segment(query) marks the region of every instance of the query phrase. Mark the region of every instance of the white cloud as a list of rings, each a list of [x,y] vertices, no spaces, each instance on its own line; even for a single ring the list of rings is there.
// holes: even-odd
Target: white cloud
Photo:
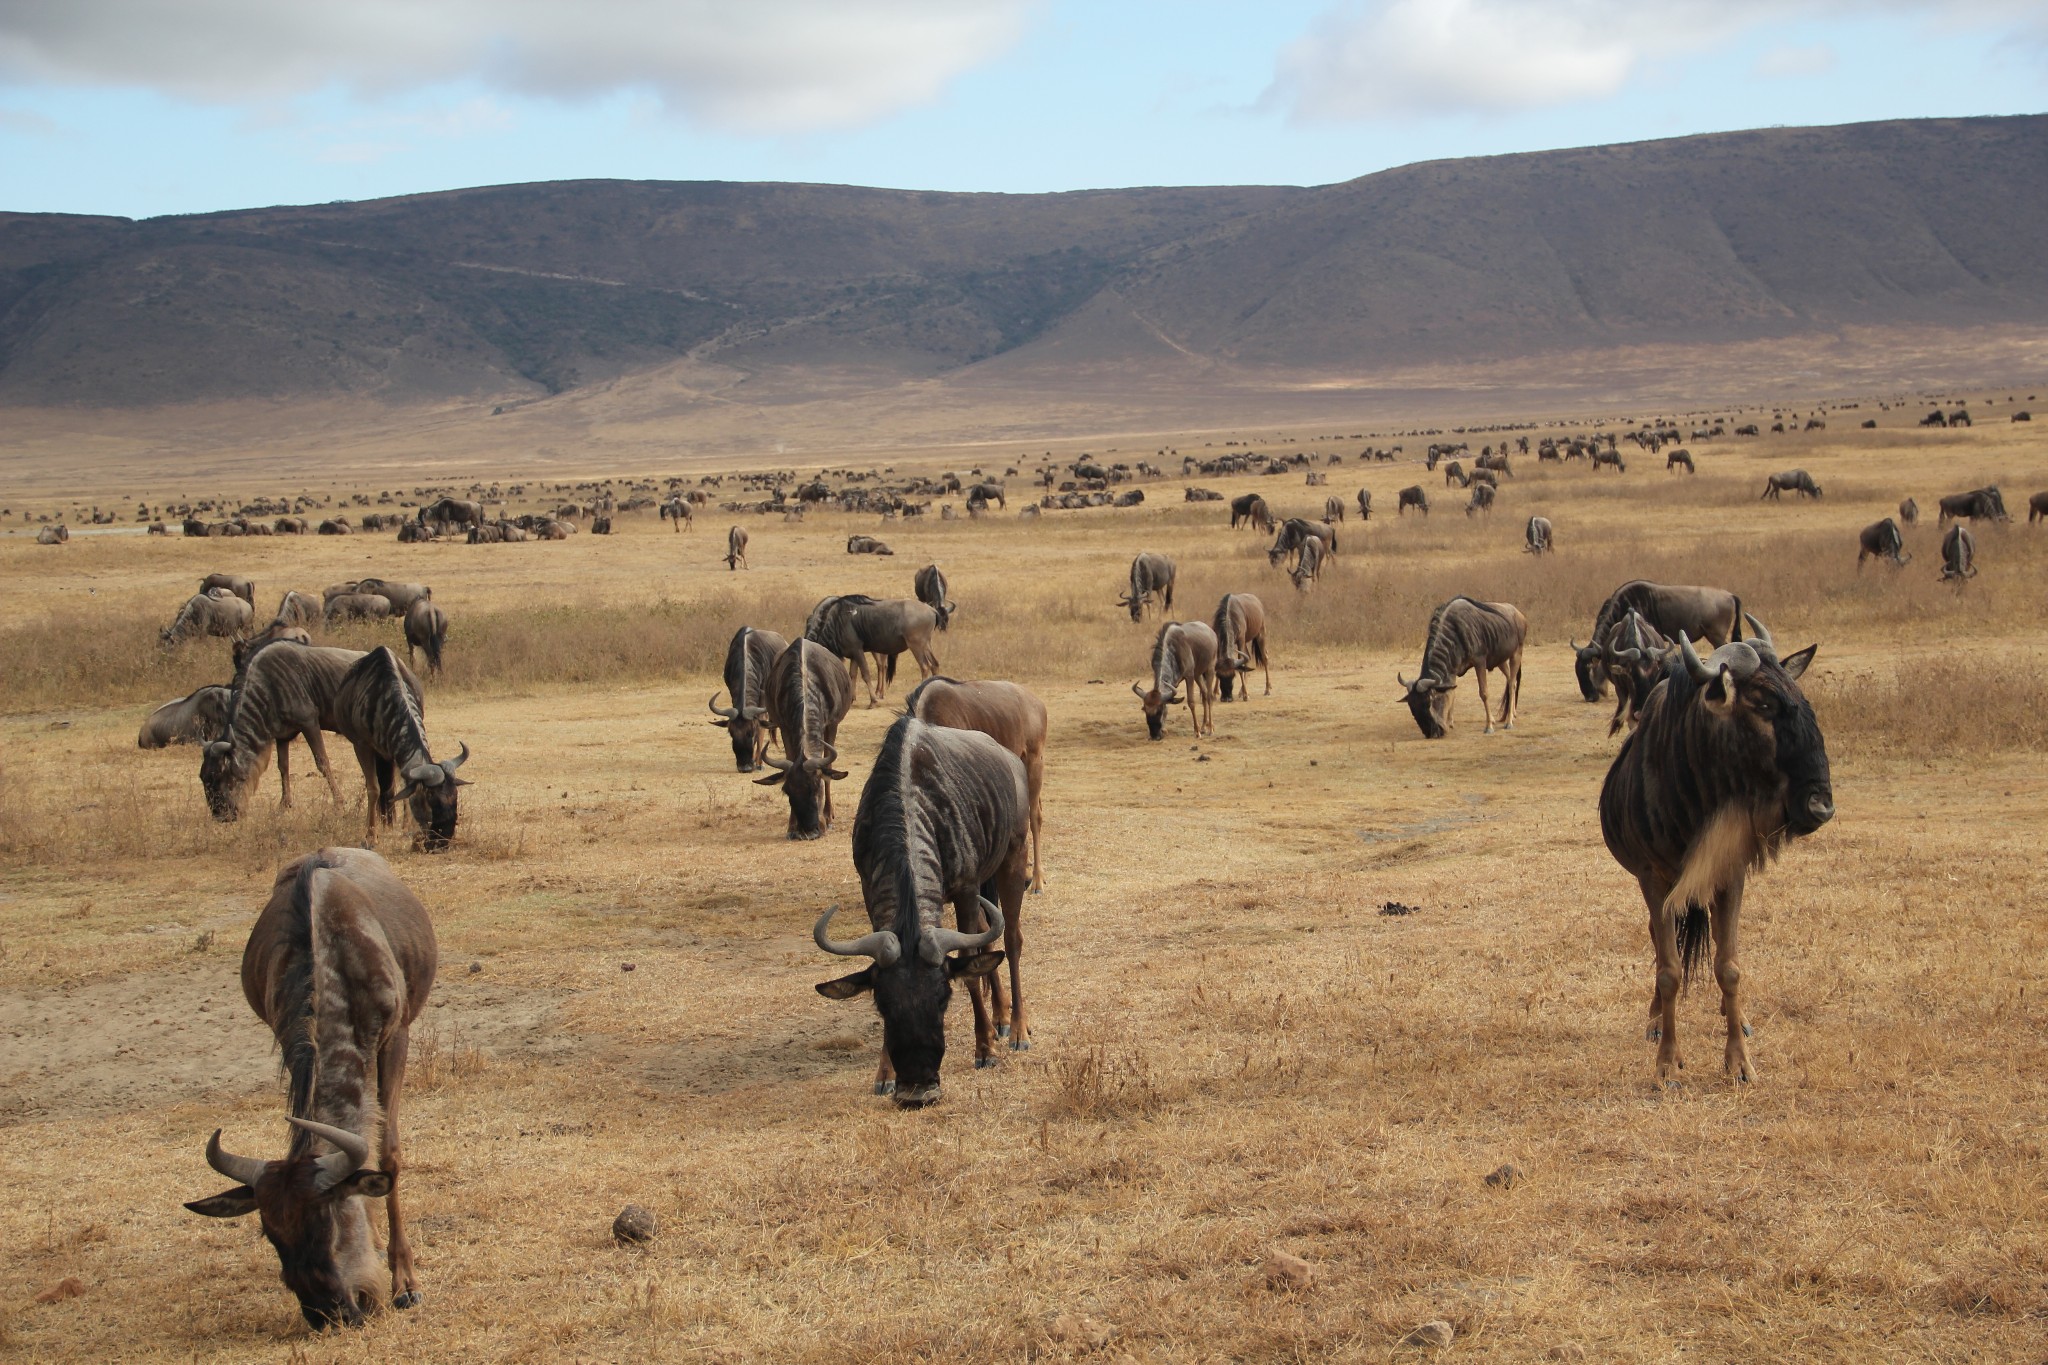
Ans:
[[[143,87],[209,103],[258,104],[337,85],[370,95],[393,94],[452,82],[475,82],[500,93],[586,99],[626,91],[650,92],[667,108],[724,128],[779,134],[857,124],[936,98],[950,79],[1001,52],[1017,38],[1037,0],[605,0],[576,6],[555,0],[182,0],[0,0],[0,76],[39,82]]]
[[[1756,75],[1772,78],[1794,78],[1823,74],[1833,69],[1836,64],[1836,52],[1825,43],[1806,46],[1778,46],[1761,53],[1754,68]]]

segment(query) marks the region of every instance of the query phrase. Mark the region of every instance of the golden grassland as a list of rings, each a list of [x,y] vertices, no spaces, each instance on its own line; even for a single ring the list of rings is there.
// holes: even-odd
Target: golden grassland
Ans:
[[[1414,1326],[1443,1318],[1469,1360],[2034,1360],[2048,1335],[2044,871],[2044,529],[1979,528],[1979,579],[1939,585],[1933,498],[1995,479],[2015,509],[2048,481],[2048,450],[2030,427],[1864,432],[1693,444],[1699,476],[1518,465],[1489,518],[1413,464],[1339,467],[1328,492],[1372,488],[1380,515],[1342,528],[1342,551],[1313,593],[1300,598],[1220,504],[1182,505],[1177,477],[1149,484],[1145,508],[877,525],[873,517],[750,518],[752,570],[725,571],[720,513],[675,536],[648,514],[561,544],[401,546],[384,537],[215,541],[84,535],[58,549],[0,536],[0,1210],[0,1345],[21,1359],[439,1360],[1398,1359]],[[281,860],[361,836],[359,778],[337,740],[338,806],[297,751],[297,809],[278,811],[273,776],[237,826],[207,819],[191,749],[138,753],[132,734],[150,705],[227,674],[223,641],[160,655],[153,635],[208,570],[251,575],[265,614],[281,592],[369,574],[428,582],[453,622],[448,675],[427,685],[436,749],[472,746],[460,836],[445,856],[382,848],[435,914],[444,962],[405,1092],[406,1190],[426,1302],[355,1332],[308,1336],[253,1224],[197,1220],[178,1206],[219,1186],[200,1150],[215,1125],[242,1151],[283,1145],[268,1036],[239,998],[238,950]],[[948,673],[1025,681],[1051,708],[1045,891],[1024,908],[1036,1049],[976,1072],[958,1008],[942,1104],[903,1114],[868,1093],[879,1029],[867,1004],[823,1001],[810,987],[840,971],[807,937],[822,905],[859,900],[846,844],[859,783],[893,710],[856,708],[842,730],[842,822],[816,844],[786,843],[780,796],[739,776],[705,709],[729,634],[743,621],[791,634],[824,592],[907,595],[913,569],[942,563],[961,612],[936,649]],[[1839,817],[1751,884],[1744,968],[1761,1082],[1739,1090],[1718,1077],[1712,983],[1683,1001],[1688,1081],[1659,1095],[1642,1030],[1651,981],[1640,899],[1601,845],[1594,800],[1612,750],[1605,707],[1578,701],[1565,644],[1628,576],[1729,586],[1789,645],[1822,644],[1808,688],[1832,751]],[[1179,559],[1178,619],[1207,618],[1224,590],[1258,591],[1271,610],[1274,695],[1217,708],[1216,736],[1195,743],[1182,710],[1150,745],[1130,692],[1152,634],[1113,605],[1131,553],[1150,547]],[[1432,605],[1455,592],[1519,603],[1532,624],[1521,724],[1483,737],[1469,680],[1448,740],[1424,742],[1395,697]],[[1912,493],[1927,511],[1906,570],[1854,569],[1855,531]],[[1279,476],[1198,482],[1264,493],[1280,513],[1319,511],[1325,491]],[[1821,503],[1758,503],[1765,473],[1800,464],[1827,488]],[[609,1220],[630,1199],[656,1211],[663,1234],[644,1251],[613,1246]],[[1313,1264],[1309,1287],[1271,1287],[1261,1264],[1277,1248]],[[1428,521],[1391,516],[1394,490],[1421,480],[1438,504]],[[1556,556],[1520,553],[1529,513],[1557,523]],[[882,534],[894,559],[846,557],[851,531]],[[333,637],[397,642],[396,625]],[[36,1302],[69,1276],[82,1295]]]

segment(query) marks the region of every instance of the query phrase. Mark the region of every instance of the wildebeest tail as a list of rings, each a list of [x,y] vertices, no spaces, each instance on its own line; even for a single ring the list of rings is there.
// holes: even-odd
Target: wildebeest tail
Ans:
[[[1741,641],[1742,635],[1743,611],[1739,595],[1734,595],[1734,622],[1730,641]]]
[[[1689,903],[1677,926],[1677,942],[1684,981],[1689,984],[1697,968],[1706,956],[1710,940],[1710,925],[1708,911],[1696,903]]]
[[[443,631],[437,627],[431,627],[423,649],[431,669],[437,673],[442,670],[442,649],[445,637]]]
[[[887,656],[886,671],[886,681],[892,683],[894,682],[897,665],[898,655],[892,653]]]

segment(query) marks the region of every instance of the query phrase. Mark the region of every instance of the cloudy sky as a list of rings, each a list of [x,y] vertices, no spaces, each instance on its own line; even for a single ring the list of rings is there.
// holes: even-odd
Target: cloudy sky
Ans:
[[[482,184],[575,178],[794,180],[950,190],[1037,191],[1148,184],[1325,183],[1412,161],[1764,126],[2048,111],[2048,0],[989,0],[121,0],[0,0],[0,209],[146,215],[390,195]]]

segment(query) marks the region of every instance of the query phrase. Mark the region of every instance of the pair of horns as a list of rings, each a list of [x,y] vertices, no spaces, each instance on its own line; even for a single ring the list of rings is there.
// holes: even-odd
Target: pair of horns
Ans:
[[[981,896],[978,902],[991,927],[979,934],[970,934],[937,926],[923,926],[919,934],[918,955],[928,966],[940,966],[951,951],[976,952],[995,942],[1004,933],[1005,923],[1000,907]],[[872,957],[878,966],[889,967],[901,960],[903,946],[893,931],[878,930],[850,941],[836,942],[828,937],[829,923],[840,907],[835,905],[826,910],[814,924],[813,938],[819,948],[833,955]]]
[[[367,1162],[369,1152],[368,1139],[343,1129],[294,1116],[287,1119],[290,1124],[327,1142],[338,1150],[315,1159],[318,1170],[315,1180],[315,1190],[325,1193],[350,1177]],[[207,1143],[206,1159],[210,1167],[223,1176],[253,1188],[272,1163],[227,1152],[220,1146],[221,1130],[217,1129]]]
[[[727,720],[743,719],[756,722],[765,712],[765,708],[757,707],[720,707],[717,702],[718,692],[714,692],[708,700],[709,710]]]
[[[827,772],[837,763],[836,747],[826,742],[823,746],[825,753],[821,756],[809,756],[797,763],[764,755],[764,761],[780,771],[786,773],[800,769],[813,772]]]
[[[1442,682],[1428,675],[1421,675],[1412,683],[1404,678],[1397,670],[1397,682],[1406,694],[1417,686],[1422,686],[1428,691],[1439,692],[1455,689],[1455,682]]]
[[[1718,648],[1708,660],[1702,662],[1685,631],[1680,631],[1678,639],[1680,654],[1689,674],[1696,683],[1709,683],[1724,671],[1737,680],[1748,678],[1763,662],[1778,663],[1773,640],[1766,628],[1752,615],[1744,613],[1753,634],[1747,641],[1733,641]]]
[[[458,786],[470,784],[454,777],[456,770],[466,762],[469,756],[467,745],[463,743],[456,758],[437,763],[431,762],[419,765],[406,773],[407,786],[397,795],[401,798],[409,797],[418,787],[437,788],[449,781]]]

